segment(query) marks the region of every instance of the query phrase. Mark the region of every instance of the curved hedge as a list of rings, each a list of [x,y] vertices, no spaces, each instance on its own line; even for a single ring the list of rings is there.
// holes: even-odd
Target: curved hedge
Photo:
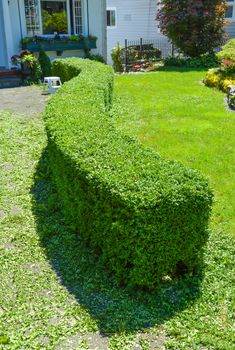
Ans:
[[[111,68],[100,63],[73,58],[56,60],[53,65],[54,74],[61,76],[64,82],[75,77],[63,85],[62,89],[53,96],[46,109],[45,119],[49,142],[49,154],[52,171],[65,212],[74,227],[84,239],[115,273],[121,282],[151,288],[157,285],[163,276],[171,273],[182,263],[192,270],[197,266],[203,245],[207,238],[206,229],[211,208],[212,196],[207,180],[197,172],[189,169],[178,162],[168,161],[115,129],[113,122],[107,111],[112,104],[113,72]]]

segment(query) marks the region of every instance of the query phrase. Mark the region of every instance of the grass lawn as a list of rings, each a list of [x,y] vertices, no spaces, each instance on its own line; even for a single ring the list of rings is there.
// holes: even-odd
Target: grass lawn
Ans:
[[[141,75],[121,76],[116,79],[117,96],[114,109],[119,109],[120,115],[116,122],[124,131],[136,136],[144,143],[170,158],[179,159],[193,167],[200,169],[210,177],[216,200],[205,257],[206,268],[203,280],[198,276],[188,276],[174,281],[168,280],[154,293],[139,290],[133,291],[120,287],[102,264],[96,261],[91,251],[87,249],[62,214],[60,203],[51,181],[47,161],[46,137],[41,114],[33,117],[0,113],[0,296],[0,349],[86,350],[185,349],[209,349],[228,350],[235,349],[234,328],[234,238],[233,234],[234,220],[234,177],[234,172],[235,114],[225,111],[222,93],[204,88],[199,82],[204,72],[161,72]],[[118,103],[120,97],[125,99],[130,105],[121,109]],[[129,107],[134,103],[135,110]]]
[[[190,167],[198,169],[210,178],[211,185],[215,193],[215,200],[213,221],[216,228],[226,226],[226,231],[235,237],[235,117],[235,113],[225,109],[225,94],[205,87],[201,84],[205,71],[187,71],[181,69],[177,71],[171,70],[139,75],[120,76],[116,80],[116,93],[135,104],[130,117],[128,113],[122,113],[117,122],[120,127],[132,135],[136,136],[145,145],[152,148],[167,158],[181,161]]]
[[[199,170],[208,176],[215,195],[212,219],[210,225],[211,236],[206,253],[206,257],[210,262],[207,267],[204,281],[201,286],[201,296],[193,306],[177,316],[178,328],[176,332],[178,339],[182,339],[181,327],[184,329],[183,340],[188,335],[187,346],[194,348],[192,339],[205,338],[212,339],[205,344],[210,348],[223,349],[222,344],[217,343],[228,331],[234,322],[235,302],[235,280],[232,274],[228,276],[235,261],[232,252],[228,253],[230,247],[235,244],[235,124],[235,113],[227,110],[224,94],[215,90],[204,87],[201,82],[205,73],[204,71],[192,71],[181,69],[161,70],[153,73],[137,75],[124,75],[116,78],[116,101],[114,109],[119,109],[119,98],[125,100],[128,107],[120,111],[120,116],[116,121],[118,127],[128,134],[138,138],[145,146],[153,149],[169,159],[179,160],[188,166]],[[221,319],[221,327],[224,312],[225,310],[226,327],[224,324],[224,335],[219,336],[216,341],[216,333],[215,320]],[[235,337],[226,343],[228,348],[235,349]],[[225,270],[227,278],[224,285],[220,284],[224,278]],[[210,245],[216,241],[217,247]],[[178,346],[182,345],[183,341],[179,341]],[[228,249],[226,259],[224,253]],[[216,253],[217,257],[210,258]]]

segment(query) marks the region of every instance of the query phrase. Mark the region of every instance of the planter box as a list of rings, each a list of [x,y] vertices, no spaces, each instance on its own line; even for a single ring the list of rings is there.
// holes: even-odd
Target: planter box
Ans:
[[[92,40],[88,38],[86,38],[83,40],[78,42],[74,41],[56,40],[47,40],[43,41],[33,42],[24,43],[22,46],[23,49],[27,49],[32,52],[39,52],[41,49],[45,51],[70,51],[90,49],[95,49],[96,47],[96,40]]]

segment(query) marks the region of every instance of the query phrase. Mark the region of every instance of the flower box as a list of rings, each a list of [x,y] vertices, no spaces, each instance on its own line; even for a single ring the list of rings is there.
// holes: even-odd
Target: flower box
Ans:
[[[50,39],[34,41],[30,41],[28,42],[22,43],[22,47],[23,49],[27,49],[31,52],[39,52],[40,50],[49,51],[73,51],[78,50],[95,49],[96,47],[96,39],[90,38],[85,38],[78,41],[73,41],[61,39],[60,40]]]

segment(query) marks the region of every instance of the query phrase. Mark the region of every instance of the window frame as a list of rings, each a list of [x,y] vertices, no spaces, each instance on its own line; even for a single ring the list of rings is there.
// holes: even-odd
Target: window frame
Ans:
[[[232,6],[233,10],[232,8],[232,17],[225,17],[226,20],[230,21],[234,21],[235,17],[235,4],[234,0],[229,0],[231,1],[227,1],[227,4],[228,6]]]
[[[21,10],[22,23],[24,23],[24,32],[25,36],[31,37],[35,35],[38,35],[42,37],[49,38],[53,38],[55,34],[43,34],[42,20],[41,9],[41,0],[38,0],[38,11],[39,21],[40,33],[30,34],[28,34],[27,29],[26,17],[25,12],[25,4],[24,0],[22,3]],[[70,0],[65,0],[66,2],[67,22],[68,28],[68,32],[60,35],[65,37],[71,35],[71,30],[72,28],[71,23],[71,19],[73,22],[73,29],[74,27],[75,28],[75,14],[74,8],[75,0],[72,0],[72,19],[71,15]],[[86,21],[85,6],[84,0],[81,0],[81,4],[82,24],[82,33],[78,33],[73,35],[85,34],[85,25]],[[75,29],[74,30],[75,34]]]
[[[76,28],[75,11],[75,1],[77,0],[72,0],[72,8],[73,6],[72,10],[73,18],[72,16],[73,22],[73,27],[74,35],[84,35],[85,29],[84,25],[85,21],[85,4],[83,0],[79,0],[81,1],[81,25],[82,31],[81,33],[77,33],[75,29]],[[70,32],[71,30],[71,23],[70,25]]]
[[[60,34],[66,36],[71,35],[71,28],[70,11],[70,5],[69,0],[65,0],[66,4],[67,23],[67,27],[68,33]],[[39,1],[39,11],[41,32],[40,36],[49,37],[47,38],[54,37],[54,34],[44,34],[43,31],[42,19],[41,8],[41,3],[43,0],[40,0]],[[49,0],[45,0],[43,1],[51,1]],[[61,0],[57,0],[59,1]]]
[[[38,20],[39,28],[39,32],[35,32],[35,34],[28,34],[27,27],[27,22],[26,11],[25,0],[22,3],[23,11],[22,9],[21,14],[23,14],[23,16],[21,16],[23,20],[24,26],[25,27],[24,29],[27,36],[40,35],[42,35],[39,33],[42,33],[42,29],[41,12],[41,6],[38,6],[38,16],[39,16]],[[38,4],[39,2],[40,4],[40,0],[36,0]]]
[[[107,29],[116,29],[117,27],[117,17],[118,19],[117,12],[117,8],[115,7],[107,7],[106,10],[106,19],[107,17],[107,12],[110,11],[114,11],[115,13],[115,23],[114,27],[112,24],[112,26],[108,25],[108,22],[106,25]]]

